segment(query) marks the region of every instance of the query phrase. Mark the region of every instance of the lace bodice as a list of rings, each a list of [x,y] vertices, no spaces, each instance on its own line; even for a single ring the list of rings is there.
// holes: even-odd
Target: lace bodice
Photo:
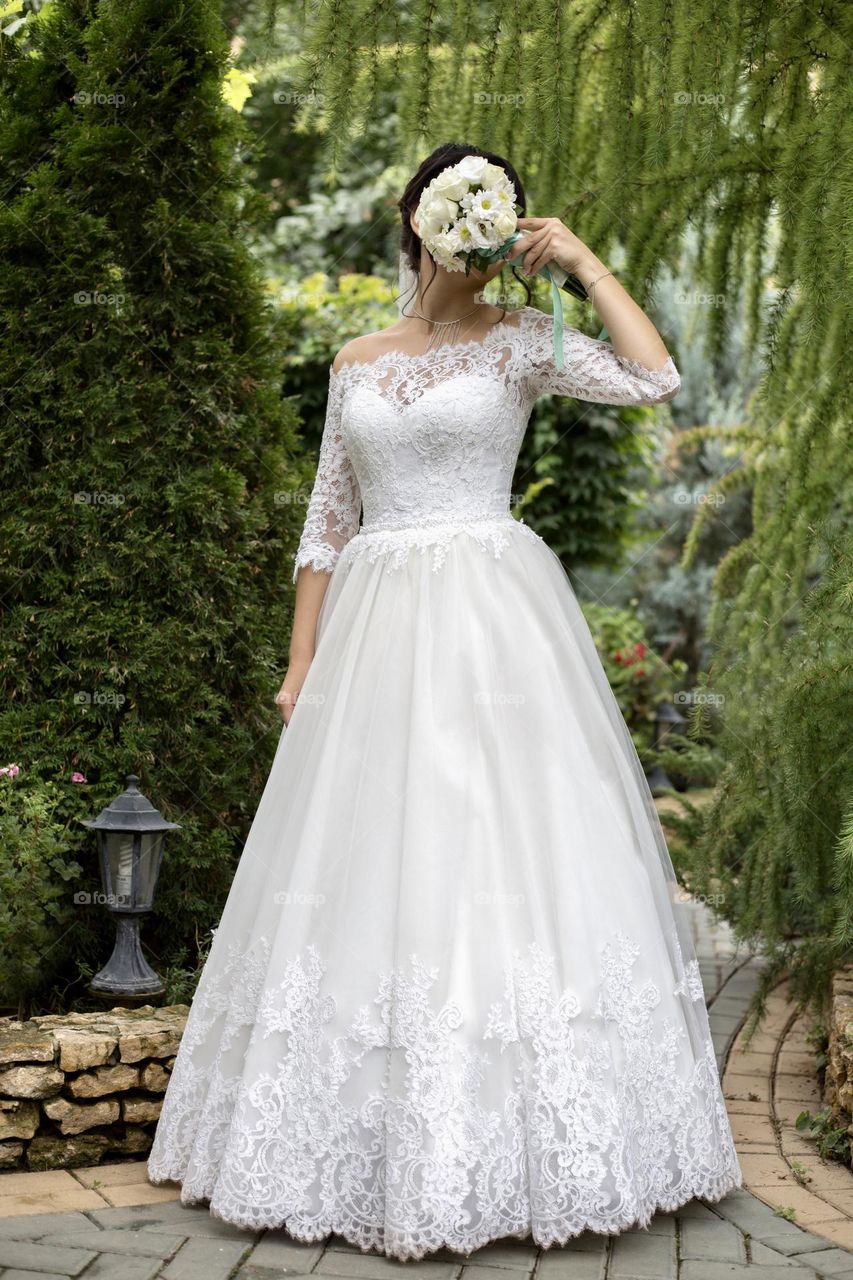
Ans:
[[[532,405],[540,395],[556,394],[616,405],[651,405],[671,399],[680,389],[680,377],[671,358],[657,371],[615,353],[611,345],[567,326],[564,338],[565,367],[558,372],[553,361],[551,317],[530,307],[523,307],[492,328],[484,341],[458,342],[416,355],[392,350],[371,363],[355,362],[330,371],[327,411],[315,482],[295,560],[294,581],[301,566],[331,573],[342,550],[356,534],[386,538],[408,531],[414,536],[433,527],[472,526],[510,519],[511,482]]]

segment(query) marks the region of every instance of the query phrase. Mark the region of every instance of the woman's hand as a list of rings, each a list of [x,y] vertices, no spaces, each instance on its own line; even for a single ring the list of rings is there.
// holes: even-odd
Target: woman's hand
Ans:
[[[291,659],[280,688],[275,697],[275,701],[279,708],[285,726],[289,723],[298,697],[311,664],[311,659]]]
[[[576,278],[587,292],[592,284],[596,284],[593,301],[595,309],[610,336],[609,341],[615,353],[636,361],[652,371],[662,369],[669,357],[666,346],[652,321],[632,298],[605,264],[567,227],[558,218],[518,218],[518,230],[526,233],[522,240],[511,246],[508,257],[522,253],[522,267],[526,275],[532,275],[550,260]]]
[[[509,252],[509,257],[521,250],[524,254],[521,266],[525,274],[531,276],[544,265],[551,261],[555,262],[568,273],[574,275],[587,264],[597,261],[583,241],[556,217],[546,218],[518,218],[517,229],[527,233],[522,240],[513,245]]]

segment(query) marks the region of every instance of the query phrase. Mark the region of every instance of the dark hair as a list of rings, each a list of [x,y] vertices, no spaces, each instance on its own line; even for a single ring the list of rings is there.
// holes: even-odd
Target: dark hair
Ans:
[[[522,183],[514,167],[504,157],[469,144],[445,143],[436,148],[421,164],[407,185],[398,203],[401,216],[401,230],[400,247],[415,275],[419,276],[421,260],[421,240],[412,227],[410,220],[412,214],[416,212],[423,191],[438,173],[462,160],[467,155],[480,156],[503,169],[512,183],[516,193],[517,202],[523,217],[526,210],[526,197]],[[529,286],[513,266],[512,273],[525,290],[527,305],[531,302],[532,294]],[[435,277],[437,267],[433,260],[432,273],[427,288]]]

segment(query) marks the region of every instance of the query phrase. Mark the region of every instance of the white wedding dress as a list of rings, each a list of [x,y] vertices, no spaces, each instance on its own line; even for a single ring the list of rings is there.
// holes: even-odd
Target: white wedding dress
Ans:
[[[446,1247],[465,1253],[505,1235],[527,1236],[546,1247],[583,1232],[617,1233],[696,1197],[717,1200],[742,1182],[715,1063],[699,971],[668,852],[644,776],[563,567],[543,541],[510,514],[513,471],[533,401],[546,392],[615,404],[651,404],[672,398],[681,383],[672,361],[656,372],[614,354],[611,346],[567,328],[564,371],[554,369],[550,317],[526,307],[508,315],[482,342],[460,342],[418,355],[397,352],[332,371],[319,467],[295,564],[332,572],[318,622],[316,654],[274,762],[189,1014],[147,1167],[152,1181],[178,1180],[185,1203],[207,1200],[214,1215],[249,1228],[283,1228],[302,1241],[337,1235],[406,1260]]]

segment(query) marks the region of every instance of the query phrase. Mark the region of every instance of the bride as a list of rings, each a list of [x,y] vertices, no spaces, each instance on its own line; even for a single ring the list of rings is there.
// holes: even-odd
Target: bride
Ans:
[[[417,289],[395,325],[345,344],[333,362],[318,470],[296,559],[296,604],[288,669],[277,698],[286,726],[198,988],[170,1081],[148,1166],[152,1181],[179,1180],[183,1202],[209,1201],[212,1214],[247,1228],[278,1228],[308,1242],[336,1233],[357,1246],[407,1260],[447,1247],[464,1254],[504,1236],[529,1236],[545,1247],[586,1231],[615,1234],[698,1197],[716,1201],[742,1182],[715,1063],[698,967],[666,845],[639,762],[562,565],[541,539],[511,514],[513,470],[534,400],[548,393],[613,404],[656,404],[677,394],[680,377],[654,325],[595,254],[556,218],[523,218],[525,271],[553,262],[582,281],[612,339],[608,344],[567,329],[562,371],[554,363],[550,317],[525,305],[511,313],[477,300],[500,266],[467,275],[438,267],[419,239],[415,212],[426,184],[466,156],[483,156],[506,172],[524,209],[521,181],[508,161],[474,147],[446,144],[424,160],[400,199],[403,254]]]

